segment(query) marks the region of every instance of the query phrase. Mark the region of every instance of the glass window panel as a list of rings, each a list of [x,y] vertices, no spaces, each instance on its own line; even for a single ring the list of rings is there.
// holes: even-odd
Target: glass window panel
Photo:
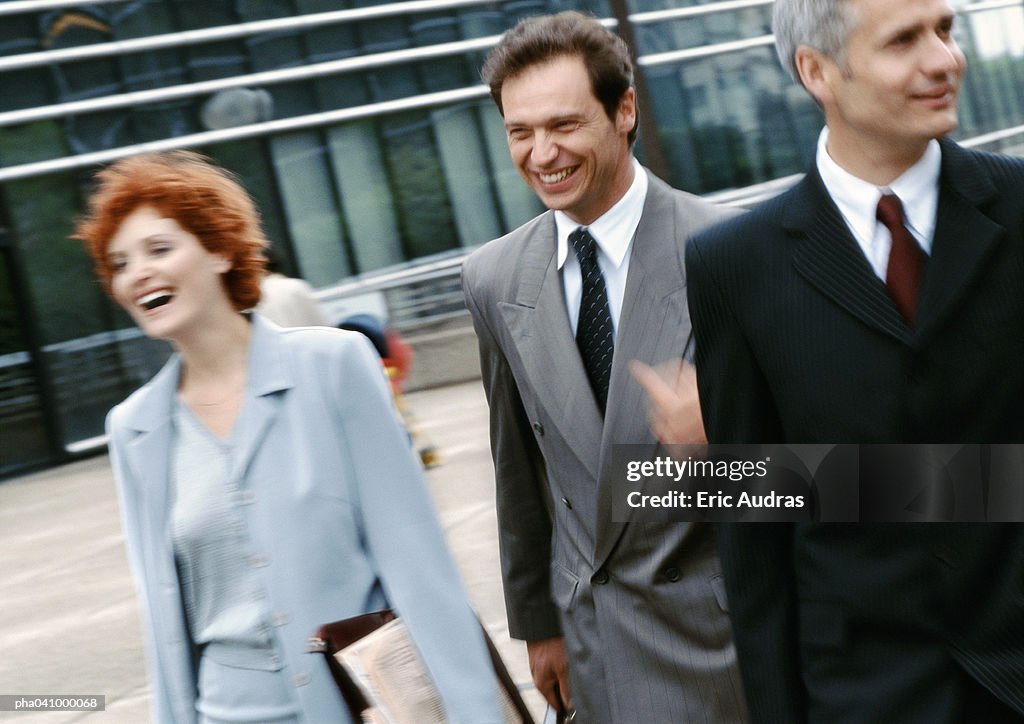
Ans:
[[[330,129],[327,133],[334,173],[339,185],[340,201],[348,226],[357,271],[366,272],[405,261],[399,227],[395,212],[395,203],[374,121],[368,120],[348,124]]]
[[[457,247],[458,243],[450,202],[446,192],[442,168],[433,137],[429,116],[422,112],[409,112],[381,118],[382,133],[386,143],[386,159],[399,210],[399,221],[408,260]]]
[[[14,71],[5,72],[3,79],[3,91],[0,95],[0,111],[34,107],[50,103],[52,91],[50,75],[46,68],[38,67]],[[36,22],[30,14],[5,17],[0,24],[0,57],[4,57],[41,50]]]
[[[314,84],[321,109],[327,109],[352,107],[372,102],[366,83],[362,77],[352,74],[342,74],[315,80]]]
[[[13,288],[7,255],[0,248],[0,476],[9,474],[17,469],[45,461],[50,456],[49,439],[39,390],[33,365],[12,292]]]
[[[344,0],[295,0],[296,9],[299,13],[308,14],[332,11],[342,9],[349,7],[351,3]]]
[[[56,90],[56,100],[60,103],[99,97],[120,92],[122,87],[116,61],[111,57],[70,63],[52,64],[50,68]],[[100,9],[60,11],[47,15],[42,22],[46,32],[44,47],[57,49],[108,42],[113,39],[113,29],[108,14]],[[116,147],[124,142],[127,118],[124,114],[116,112],[98,112],[69,117],[65,121],[65,132],[73,151],[80,153]]]
[[[265,139],[249,139],[210,146],[204,150],[215,162],[234,173],[253,199],[261,215],[263,230],[273,245],[287,245],[289,241],[289,234],[277,193],[277,180],[269,157]]]
[[[802,170],[806,147],[812,147],[822,122],[812,100],[786,76],[770,47],[760,47],[672,65],[647,69],[655,115],[662,130],[662,141],[672,171],[670,182],[679,187],[698,193],[741,187]]]
[[[405,20],[400,18],[383,18],[365,21],[359,24],[359,33],[363,43],[363,53],[374,53],[401,49],[410,47],[411,43],[407,33]]]
[[[129,392],[134,381],[126,374],[120,353],[107,332],[115,323],[128,327],[124,314],[112,314],[113,309],[94,277],[91,263],[82,244],[69,238],[79,206],[79,192],[86,175],[54,174],[7,183],[3,188],[12,215],[11,224],[25,274],[34,327],[43,349],[43,361],[59,416],[63,443],[67,445],[102,434],[105,413]],[[159,360],[152,360],[143,372],[151,374]]]
[[[334,59],[354,56],[359,54],[361,42],[354,24],[350,23],[339,24],[335,23],[308,31],[304,35],[307,55],[311,62],[321,62]]]
[[[185,46],[179,50],[190,81],[199,81],[241,74],[250,71],[242,40],[211,42],[206,42]],[[176,24],[180,29],[187,30],[231,25],[241,21],[233,0],[179,0],[168,4],[174,15]]]
[[[78,209],[78,189],[76,180],[65,174],[35,177],[6,184],[4,188],[7,201],[12,211],[12,229],[17,240],[28,281],[32,304],[38,317],[37,326],[43,344],[62,341],[105,329],[97,320],[97,309],[101,301],[100,291],[92,273],[92,266],[81,243],[69,238]]]
[[[460,243],[464,246],[472,246],[500,236],[502,227],[498,216],[484,144],[478,127],[474,105],[464,105],[433,111],[432,115],[444,176],[455,212],[454,217]]]
[[[286,135],[272,139],[270,143],[281,196],[293,246],[302,275],[311,284],[318,287],[334,283],[351,274],[352,270],[344,252],[345,234],[336,203],[332,179],[325,155],[325,149],[317,132],[306,132]]]
[[[503,14],[499,10],[488,7],[465,9],[459,12],[459,19],[462,30],[463,36],[467,38],[482,37],[499,34],[507,30]]]
[[[295,9],[291,0],[246,0],[242,2],[234,2],[235,6],[240,17],[240,21],[267,19],[281,17],[289,17],[294,14]]]

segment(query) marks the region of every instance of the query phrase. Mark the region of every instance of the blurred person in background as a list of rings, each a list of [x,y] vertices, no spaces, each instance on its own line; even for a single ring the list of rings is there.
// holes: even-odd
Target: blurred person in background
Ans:
[[[329,321],[317,302],[312,288],[305,280],[286,276],[280,269],[281,263],[279,250],[274,247],[269,247],[266,252],[267,272],[260,282],[261,296],[255,311],[276,324],[283,327],[316,326],[329,326]]]
[[[345,722],[350,718],[322,657],[307,654],[309,636],[327,622],[393,606],[403,617],[441,695],[448,720],[459,722],[503,722],[485,642],[449,553],[413,451],[398,419],[376,354],[362,335],[329,328],[281,329],[250,311],[259,301],[266,243],[252,199],[228,173],[188,151],[128,157],[103,170],[76,235],[86,242],[103,286],[148,336],[169,341],[176,353],[151,381],[111,411],[107,423],[112,461],[119,490],[128,555],[138,588],[148,652],[153,717],[156,722]]]

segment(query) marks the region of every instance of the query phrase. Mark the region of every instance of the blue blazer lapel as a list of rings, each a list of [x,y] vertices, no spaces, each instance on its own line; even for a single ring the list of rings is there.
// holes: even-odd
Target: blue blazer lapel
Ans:
[[[884,284],[874,273],[830,196],[824,188],[816,169],[812,169],[790,194],[783,218],[785,228],[798,234],[793,250],[794,269],[813,287],[830,300],[872,328],[903,341],[908,341],[913,334],[886,291]]]
[[[169,533],[168,527],[171,501],[170,459],[172,439],[172,417],[180,372],[180,358],[175,354],[146,387],[140,391],[141,398],[124,424],[135,434],[126,444],[124,450],[125,463],[129,466],[138,485],[134,498],[140,524],[149,530],[161,532],[159,536],[142,536],[143,543],[164,540]],[[165,553],[171,549],[164,544],[142,552],[147,566],[155,567],[161,581],[172,584],[176,579],[172,559]]]
[[[951,141],[943,140],[939,198],[935,235],[919,304],[918,337],[924,338],[955,311],[1006,232],[1005,228],[985,215],[979,208],[999,196],[999,189],[981,166],[972,159],[969,153]]]
[[[237,447],[230,473],[231,478],[242,483],[254,456],[278,412],[281,400],[278,393],[292,387],[293,383],[285,346],[280,329],[257,314],[251,314],[252,329],[248,362],[248,379],[246,385],[246,399],[237,423],[239,427],[235,432]]]
[[[538,226],[534,234],[524,241],[527,245],[520,267],[514,303],[499,302],[500,313],[522,362],[522,366],[538,399],[570,448],[596,480],[599,472],[600,446],[603,422],[574,341],[565,306],[564,293],[555,259],[556,242],[554,216],[549,214]]]

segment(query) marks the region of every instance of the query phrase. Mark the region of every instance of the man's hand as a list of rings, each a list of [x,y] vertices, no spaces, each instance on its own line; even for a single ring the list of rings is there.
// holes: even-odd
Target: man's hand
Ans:
[[[555,711],[563,713],[571,709],[571,698],[566,655],[563,636],[555,637],[527,642],[527,647],[530,670],[536,687]]]
[[[662,444],[703,444],[707,442],[699,401],[695,366],[684,360],[675,360],[652,367],[635,360],[630,362],[630,369],[634,377],[647,393],[649,399],[648,414],[652,432]]]

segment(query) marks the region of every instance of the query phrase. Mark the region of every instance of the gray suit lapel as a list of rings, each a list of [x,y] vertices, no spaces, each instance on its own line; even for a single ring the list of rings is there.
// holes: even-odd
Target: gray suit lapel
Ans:
[[[595,481],[598,477],[602,426],[603,422],[574,341],[565,306],[564,294],[555,259],[556,244],[554,219],[550,214],[548,222],[541,224],[536,234],[525,240],[527,247],[521,263],[514,303],[499,302],[499,310],[537,398],[571,450],[587,468]]]
[[[649,429],[645,393],[629,372],[629,362],[633,360],[654,364],[681,357],[690,329],[683,269],[682,246],[677,240],[688,235],[687,229],[677,229],[673,196],[663,182],[649,175],[650,183],[642,217],[634,237],[624,299],[616,341],[605,426],[603,430],[601,452],[602,468],[598,496],[598,519],[595,561],[598,565],[606,559],[625,528],[625,523],[612,523],[613,481],[610,471],[613,444],[620,443],[638,445],[637,454],[646,458],[654,454],[656,443]]]

